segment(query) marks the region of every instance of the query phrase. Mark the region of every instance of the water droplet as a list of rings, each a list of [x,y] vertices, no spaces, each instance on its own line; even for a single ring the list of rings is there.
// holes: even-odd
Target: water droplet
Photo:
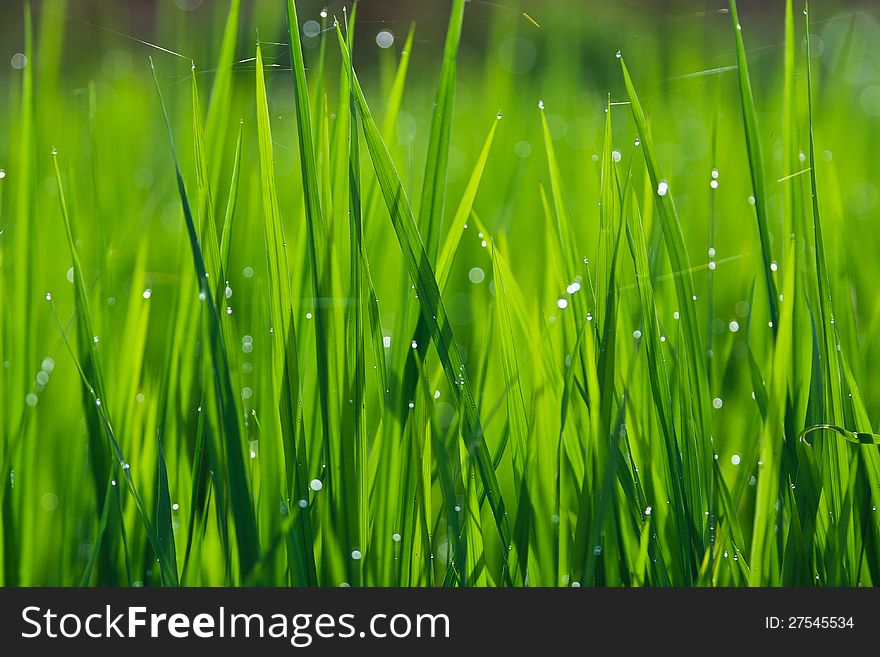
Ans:
[[[179,505],[178,503],[174,503],[173,505],[172,503],[172,510],[179,510]]]
[[[435,390],[434,397],[434,399],[439,399],[441,395],[441,394],[440,390]]]
[[[776,272],[778,269],[778,265],[776,261],[774,260],[775,261],[771,261],[770,267],[771,271]]]
[[[354,560],[360,560],[362,557],[362,553],[358,550],[353,550],[351,553],[351,558]]]
[[[42,360],[41,365],[41,370],[47,374],[51,374],[54,370],[55,366],[55,361],[51,357],[47,357]]]
[[[99,336],[95,335],[94,337],[93,335],[93,342],[97,344],[98,342],[99,344]]]
[[[244,387],[241,391],[241,397],[246,400],[251,399],[253,395],[253,391],[252,388],[248,387]]]
[[[644,512],[646,516],[650,516],[652,513],[652,508],[651,506],[647,506]]]
[[[399,533],[396,533],[392,534],[392,541],[396,542],[400,542],[401,540],[401,536]]]
[[[486,240],[482,240],[481,243],[481,247],[485,248],[487,246],[487,242]]]
[[[323,483],[320,479],[314,478],[316,479],[311,480],[309,486],[312,491],[316,492],[320,491],[323,487]]]
[[[414,402],[410,401],[408,404],[408,407],[411,409],[413,409],[415,406]]]
[[[320,11],[320,17],[323,18],[327,18],[328,14],[328,10],[325,8]]]
[[[385,49],[389,48],[393,45],[394,41],[394,34],[387,30],[381,30],[376,36],[376,44],[381,48]]]
[[[666,181],[661,181],[658,185],[657,190],[657,194],[663,198],[668,192],[669,187]]]
[[[756,201],[755,196],[751,195],[748,198],[748,200],[749,204],[754,205],[756,204]]]
[[[543,100],[539,100],[538,104],[538,108],[541,110],[545,110],[543,109],[545,108]]]
[[[677,320],[680,318],[680,314],[678,311],[674,311],[673,316],[674,319]]]
[[[302,509],[303,509],[307,508],[308,504],[307,500],[301,498],[298,502],[298,506]]]
[[[710,271],[714,271],[716,268],[716,264],[713,260],[708,263],[708,267]]]
[[[389,349],[391,346],[391,337],[389,336],[383,336],[383,344],[384,348]]]
[[[142,296],[145,299],[150,299],[152,294],[152,290],[148,288],[143,291]]]
[[[121,465],[122,465],[122,469],[127,471],[128,470],[130,469],[130,465],[126,462],[122,462]]]
[[[226,314],[229,315],[231,315],[233,311],[232,308],[233,307],[227,306],[226,310]]]
[[[416,349],[418,348],[418,344],[416,340],[413,340],[411,343],[411,347],[412,349]]]
[[[474,267],[469,271],[468,275],[469,279],[472,283],[477,284],[481,283],[485,278],[485,273],[482,269],[478,267]]]
[[[67,270],[66,277],[69,283],[73,283],[74,281],[74,269],[75,268],[71,267]]]
[[[716,254],[716,251],[714,247],[710,247],[708,250],[708,254],[710,258],[714,258]]]
[[[722,408],[723,404],[723,400],[720,398],[715,398],[712,403],[714,408],[718,409]]]
[[[710,187],[713,189],[717,189],[719,185],[718,181],[716,180],[711,180],[710,183]]]
[[[729,330],[734,333],[738,331],[739,329],[739,325],[737,321],[734,320],[729,323]]]
[[[116,480],[114,479],[111,480],[111,485],[114,486],[118,485],[117,484]]]
[[[642,333],[639,329],[635,329],[632,334],[634,339],[638,340],[642,337]]]
[[[740,464],[741,462],[741,457],[739,454],[735,454],[731,456],[731,463],[736,466]]]
[[[557,307],[561,309],[563,309],[567,308],[569,304],[568,300],[563,298],[559,298],[556,303]]]
[[[38,399],[37,395],[33,393],[26,394],[25,401],[26,405],[33,408],[38,404]]]
[[[636,138],[633,145],[637,147],[641,145],[641,142],[639,138]]]
[[[245,278],[252,278],[254,275],[254,270],[252,267],[248,266],[243,269],[242,273]]]
[[[580,290],[581,286],[579,282],[573,282],[567,286],[566,291],[569,295],[574,294]]]
[[[620,50],[618,50],[615,55],[617,59],[621,59],[622,58],[622,54]]]
[[[616,149],[612,151],[611,157],[613,161],[613,162],[617,163],[621,161],[622,157],[622,155],[620,151]]]
[[[13,55],[10,61],[10,64],[13,69],[20,70],[24,68],[27,64],[27,58],[24,53],[18,52]]]
[[[4,169],[0,169],[0,180],[5,179],[6,175],[6,173]]]
[[[501,111],[499,110],[496,115],[496,119],[499,120],[503,119],[503,115]]]
[[[100,398],[96,398],[95,401],[95,405],[99,407],[100,407],[102,402],[101,402]]]

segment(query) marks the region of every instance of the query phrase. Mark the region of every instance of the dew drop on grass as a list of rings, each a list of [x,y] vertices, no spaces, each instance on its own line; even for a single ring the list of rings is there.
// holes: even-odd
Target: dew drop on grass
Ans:
[[[33,393],[29,393],[25,398],[26,405],[32,408],[38,404],[38,399],[37,395]]]
[[[361,559],[362,557],[362,553],[358,550],[353,550],[351,553],[351,558],[356,561]]]
[[[408,407],[411,409],[413,409],[415,406],[414,402],[410,401],[408,404]]]
[[[499,120],[503,119],[503,115],[501,111],[499,110],[496,115],[496,119]]]
[[[143,291],[142,295],[143,299],[150,299],[152,294],[152,290],[148,288]]]
[[[411,343],[411,347],[412,349],[416,349],[418,348],[418,344],[416,340],[413,340]]]
[[[311,320],[313,316],[311,312],[307,312],[306,315],[306,319]]]
[[[567,286],[566,291],[569,295],[574,294],[579,291],[581,287],[580,283],[576,281]]]
[[[392,534],[392,541],[395,542],[400,542],[401,540],[401,536],[399,533],[396,533]]]
[[[571,583],[571,588],[580,588],[581,586],[580,582],[576,581],[575,581]]]
[[[74,269],[75,268],[71,267],[67,270],[66,277],[69,283],[73,283],[74,281]]]
[[[563,298],[559,298],[556,303],[556,304],[559,309],[563,309],[567,308],[569,304],[568,300],[567,300]]]
[[[320,17],[324,19],[328,17],[328,10],[325,8],[320,11]]]
[[[770,267],[771,271],[776,272],[778,269],[778,265],[776,261],[771,261]]]
[[[719,185],[718,181],[716,180],[711,180],[710,183],[710,187],[713,189],[717,189]]]
[[[391,337],[389,336],[383,336],[383,346],[386,350],[391,348]]]
[[[541,110],[545,110],[543,109],[545,108],[543,100],[539,100],[538,104],[538,108]]]
[[[622,155],[620,151],[616,149],[612,151],[612,158],[613,162],[617,163],[621,161],[622,157]]]
[[[715,398],[712,403],[714,408],[718,409],[722,408],[723,404],[723,400],[720,398]]]
[[[173,505],[172,503],[172,510],[179,510],[179,505],[178,503],[174,503]]]
[[[243,269],[242,273],[244,277],[249,279],[253,277],[254,275],[254,270],[251,266],[247,266]]]
[[[657,190],[657,194],[662,197],[665,196],[668,192],[669,187],[667,182],[661,181],[658,185]]]
[[[320,479],[314,478],[316,479],[311,480],[309,486],[312,491],[316,492],[320,491],[323,487],[323,483]]]
[[[739,325],[737,321],[734,320],[729,323],[729,330],[734,333],[738,331],[739,329]]]
[[[714,271],[716,268],[716,264],[713,260],[708,263],[708,267],[710,271]]]
[[[302,509],[303,509],[307,508],[308,504],[307,500],[301,498],[298,502],[298,506]]]
[[[6,175],[6,173],[4,169],[0,169],[0,180],[5,179]]]
[[[393,45],[394,41],[394,35],[390,31],[386,30],[381,30],[376,36],[376,44],[381,48],[385,49],[389,48]]]
[[[647,506],[644,512],[646,516],[650,516],[652,513],[652,508],[651,506]]]
[[[478,284],[482,282],[485,278],[485,273],[480,267],[475,267],[469,270],[468,276],[470,281],[474,284]]]
[[[731,463],[736,466],[740,464],[741,462],[741,457],[739,454],[735,454],[731,456]]]
[[[673,316],[674,319],[677,320],[680,318],[680,314],[678,311],[674,311]]]
[[[55,361],[51,357],[47,357],[42,360],[41,365],[41,370],[47,374],[51,374],[54,370],[55,366]]]
[[[639,340],[642,336],[642,332],[638,329],[637,329],[633,331],[632,335],[635,340]]]

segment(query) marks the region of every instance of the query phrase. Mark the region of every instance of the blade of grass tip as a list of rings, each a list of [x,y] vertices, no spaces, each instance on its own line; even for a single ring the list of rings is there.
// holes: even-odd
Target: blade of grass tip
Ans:
[[[465,0],[453,0],[450,19],[447,30],[439,82],[434,104],[418,218],[421,230],[425,231],[426,241],[426,252],[431,262],[435,261],[441,235],[446,191],[456,78],[456,62],[461,36],[465,7]]]
[[[225,274],[220,268],[220,249],[217,233],[214,203],[210,179],[208,156],[194,63],[191,69],[191,82],[194,150],[197,186],[197,205],[201,247],[205,259],[206,271],[214,277],[214,289],[217,299],[223,298],[222,292],[226,289]]]
[[[243,119],[239,125],[238,135],[234,157],[229,191],[224,219],[220,245],[220,266],[224,279],[229,275],[231,243],[234,218],[239,189],[241,166]]]
[[[448,281],[449,274],[469,217],[473,208],[474,201],[482,178],[500,118],[500,116],[493,121],[479,156],[470,177],[436,263],[436,274],[439,287],[444,290]]]
[[[233,68],[236,62],[235,53],[238,34],[241,0],[231,0],[218,55],[213,86],[211,92],[205,126],[205,139],[211,168],[210,189],[215,190],[219,189],[223,158],[223,153],[226,141],[232,100],[233,80]]]
[[[779,316],[778,297],[772,271],[772,259],[769,229],[769,219],[767,213],[767,198],[764,175],[764,165],[753,93],[751,85],[744,43],[735,0],[728,0],[736,42],[738,77],[750,172],[752,181],[753,195],[762,254],[770,317],[772,323],[774,336],[776,335]]]
[[[714,500],[713,487],[714,456],[708,412],[709,406],[709,393],[699,320],[696,311],[696,294],[682,229],[669,186],[660,168],[644,111],[623,58],[619,57],[633,117],[636,124],[652,188],[672,269],[682,274],[675,277],[675,287],[686,345],[680,352],[684,356],[686,373],[690,380],[689,386],[695,397],[688,401],[689,412],[693,414],[696,453],[692,456],[699,465],[697,472],[690,473],[703,494],[692,500],[690,508],[691,520],[694,527],[707,528],[707,518],[713,517]],[[697,545],[696,554],[704,554],[703,545]]]
[[[371,114],[357,77],[353,72],[352,86],[356,96],[362,129],[410,277],[416,288],[422,313],[429,329],[459,412],[463,414],[465,427],[463,438],[477,464],[481,479],[485,488],[502,544],[502,557],[505,562],[511,542],[504,504],[482,428],[479,413],[458,346],[449,323],[438,285],[417,229],[414,214],[403,190],[403,185]],[[337,26],[337,33],[343,56],[349,59],[341,32]]]
[[[193,217],[174,145],[171,127],[155,68],[151,58],[150,62],[155,86],[161,107],[174,163],[177,185],[183,211],[199,288],[199,299],[205,303],[205,326],[212,360],[217,400],[223,424],[226,467],[233,518],[238,544],[238,558],[242,577],[246,576],[257,562],[259,557],[259,542],[254,511],[245,472],[239,414],[232,388],[229,364],[220,329],[220,323],[207,275]]]
[[[401,53],[394,79],[387,97],[381,132],[383,139],[386,143],[393,143],[395,136],[395,132],[405,89],[415,30],[414,22],[410,27]],[[365,212],[363,216],[370,217],[375,215],[377,207],[381,199],[381,194],[376,186],[374,177],[370,176],[363,183],[363,192]],[[367,233],[366,238],[368,242],[375,231],[370,226],[379,226],[379,221],[365,227]]]

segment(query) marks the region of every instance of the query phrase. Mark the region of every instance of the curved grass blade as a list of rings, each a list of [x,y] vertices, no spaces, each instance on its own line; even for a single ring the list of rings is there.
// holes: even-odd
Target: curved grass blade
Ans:
[[[402,182],[374,121],[356,75],[352,74],[352,87],[356,97],[364,136],[409,274],[418,294],[422,316],[426,322],[451,389],[458,409],[464,416],[464,440],[471,457],[475,459],[495,520],[502,546],[502,558],[505,564],[511,541],[504,504],[484,435],[475,398],[471,389],[460,352],[449,323],[435,275],[420,237],[411,207],[405,195]],[[349,58],[341,31],[336,27],[343,56],[349,64]]]
[[[231,506],[238,544],[238,559],[242,579],[249,573],[258,560],[260,551],[254,511],[246,476],[242,451],[242,438],[238,411],[233,393],[228,359],[224,344],[221,327],[205,265],[175,148],[169,119],[154,66],[150,59],[151,68],[162,111],[174,163],[177,185],[187,229],[199,290],[199,298],[205,303],[204,320],[213,366],[215,392],[224,432],[223,440]]]
[[[763,263],[770,316],[775,337],[777,331],[779,318],[778,295],[772,273],[772,259],[767,210],[768,197],[766,191],[764,165],[753,93],[750,80],[745,48],[735,0],[729,0],[730,11],[736,39],[738,77],[749,162]]]

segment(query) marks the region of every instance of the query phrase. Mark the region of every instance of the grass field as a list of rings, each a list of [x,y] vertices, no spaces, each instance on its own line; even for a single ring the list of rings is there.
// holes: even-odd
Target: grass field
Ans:
[[[3,0],[0,8],[0,384],[0,581],[3,585],[552,586],[869,586],[880,583],[880,379],[880,264],[869,254],[879,249],[880,13],[869,4],[800,1],[667,3],[530,1],[331,4],[270,0],[115,2]]]

